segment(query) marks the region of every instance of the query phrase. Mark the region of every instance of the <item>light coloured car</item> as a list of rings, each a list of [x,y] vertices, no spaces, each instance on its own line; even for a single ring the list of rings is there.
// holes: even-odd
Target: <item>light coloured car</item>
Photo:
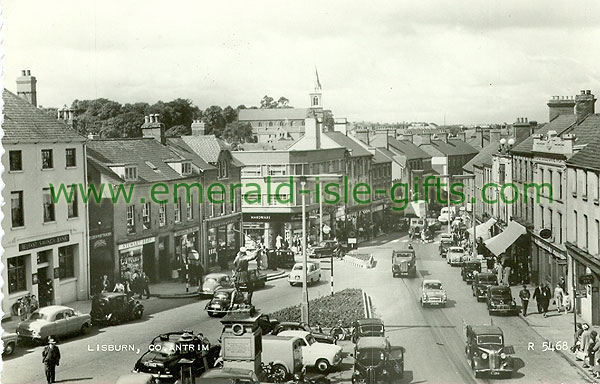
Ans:
[[[451,265],[452,266],[456,266],[461,265],[464,260],[465,262],[465,253],[463,248],[461,247],[453,246],[448,249],[447,255],[446,260],[447,258],[447,263]]]
[[[223,273],[211,273],[204,276],[202,286],[198,288],[198,292],[200,295],[213,297],[212,296],[218,289],[233,288],[233,281],[230,275]]]
[[[319,371],[323,373],[328,372],[334,367],[338,367],[342,361],[342,347],[332,344],[318,343],[312,334],[306,331],[285,331],[278,334],[278,336],[286,336],[297,337],[301,339],[302,351],[302,359],[303,365],[310,367],[314,367]]]
[[[424,280],[421,287],[422,293],[420,301],[423,307],[430,305],[445,306],[447,302],[447,294],[442,285],[441,281],[432,279]]]
[[[91,315],[80,313],[69,307],[58,305],[53,305],[40,308],[33,312],[27,320],[19,323],[17,329],[17,334],[20,339],[39,341],[45,341],[50,336],[54,338],[75,334],[83,334],[87,332],[91,326]]]
[[[18,338],[18,334],[12,333],[3,332],[1,337],[4,347],[2,351],[2,356],[7,356],[11,355],[16,347]]]
[[[311,263],[307,263],[307,283],[309,284],[320,281],[322,275],[320,265],[319,263]],[[296,263],[290,272],[288,277],[288,281],[291,286],[298,285],[302,285],[303,267],[303,263]]]

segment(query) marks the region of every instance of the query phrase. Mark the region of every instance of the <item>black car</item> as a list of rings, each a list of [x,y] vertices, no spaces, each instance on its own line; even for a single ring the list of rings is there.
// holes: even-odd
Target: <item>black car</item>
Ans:
[[[354,354],[355,363],[352,378],[352,384],[395,383],[402,379],[404,374],[404,349],[401,347],[392,347],[386,337],[362,337],[356,344]]]
[[[91,319],[93,324],[102,324],[113,325],[132,320],[139,319],[143,316],[144,306],[137,300],[122,293],[101,293],[94,296],[92,300],[92,305],[90,313]]]
[[[295,255],[293,251],[289,249],[281,249],[277,250],[269,250],[267,254],[269,268],[276,270],[277,268],[292,269],[296,262],[295,259]]]
[[[268,315],[264,314],[261,314],[258,319],[257,321],[263,335],[266,335],[271,333],[280,323],[277,319],[271,319]]]
[[[162,334],[154,338],[148,347],[148,351],[143,354],[136,363],[133,372],[150,373],[160,382],[172,383],[179,379],[181,370],[180,361],[185,358],[190,361],[195,374],[197,375],[208,369],[213,368],[215,362],[219,356],[221,347],[218,345],[211,345],[207,339],[201,334],[195,335],[190,331],[180,331]]]
[[[477,297],[477,301],[482,301],[486,299],[487,291],[489,286],[498,286],[497,276],[493,274],[489,273],[478,273],[474,278],[472,284],[472,292],[473,296]]]
[[[253,284],[254,289],[265,288],[267,279],[267,274],[258,269],[249,269],[248,272],[248,282]],[[243,290],[247,290],[247,283],[239,283],[239,289]]]
[[[487,308],[490,315],[494,313],[510,314],[516,314],[517,310],[516,303],[512,296],[510,288],[505,286],[489,286],[487,294]]]
[[[382,320],[377,318],[368,318],[366,319],[360,319],[355,322],[353,326],[353,331],[352,340],[355,344],[361,337],[385,337],[385,328],[384,324]]]
[[[461,267],[461,274],[462,280],[468,283],[472,283],[476,274],[481,272],[481,263],[478,259],[473,261],[465,261]]]
[[[305,322],[280,322],[275,328],[272,332],[273,335],[276,335],[284,331],[292,330],[293,331],[297,331],[297,330],[310,332],[314,337],[317,342],[329,344],[337,344],[337,339],[331,336],[324,334],[323,332],[315,331]]]
[[[222,317],[226,315],[229,311],[231,307],[231,301],[233,293],[236,290],[233,288],[223,288],[216,291],[211,299],[205,307],[205,309],[210,317]],[[243,293],[239,291],[236,291],[239,293],[234,296],[235,303],[240,305],[244,303],[245,297]]]
[[[322,258],[326,257],[339,256],[339,252],[341,252],[341,248],[338,246],[338,242],[334,240],[326,240],[321,242],[318,246],[312,247],[309,251],[309,256],[313,258]]]
[[[466,340],[466,345],[465,349],[468,361],[476,378],[485,373],[495,377],[503,376],[507,378],[511,378],[514,368],[514,362],[512,358],[509,354],[511,348],[504,345],[504,336],[502,331],[499,327],[484,325],[480,326],[464,325]]]

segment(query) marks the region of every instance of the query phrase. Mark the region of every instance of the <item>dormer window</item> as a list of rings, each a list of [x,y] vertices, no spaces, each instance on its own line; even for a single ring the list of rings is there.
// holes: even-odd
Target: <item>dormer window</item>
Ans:
[[[192,172],[192,166],[190,162],[185,162],[183,163],[182,164],[182,175],[190,175]]]
[[[124,179],[127,181],[136,181],[137,179],[137,167],[135,166],[126,166],[125,168],[124,175]]]
[[[219,178],[227,178],[228,176],[228,164],[227,160],[220,160],[218,163],[218,174]]]

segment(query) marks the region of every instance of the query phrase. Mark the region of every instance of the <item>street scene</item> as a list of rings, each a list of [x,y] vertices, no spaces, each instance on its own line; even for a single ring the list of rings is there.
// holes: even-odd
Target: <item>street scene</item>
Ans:
[[[52,383],[180,384],[475,383],[596,383],[600,379],[600,115],[594,112],[600,77],[594,45],[600,37],[600,5],[576,6],[555,1],[500,4],[472,0],[462,5],[437,2],[276,2],[212,4],[182,0],[173,4],[152,0],[102,4],[87,0],[58,3],[6,1],[2,5],[2,209],[0,382],[9,384]]]

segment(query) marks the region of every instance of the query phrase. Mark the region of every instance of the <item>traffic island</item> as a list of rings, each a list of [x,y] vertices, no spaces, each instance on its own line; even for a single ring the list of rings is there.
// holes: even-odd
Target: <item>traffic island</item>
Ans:
[[[343,261],[354,266],[365,269],[370,269],[375,267],[376,262],[371,254],[349,253],[343,257]]]

